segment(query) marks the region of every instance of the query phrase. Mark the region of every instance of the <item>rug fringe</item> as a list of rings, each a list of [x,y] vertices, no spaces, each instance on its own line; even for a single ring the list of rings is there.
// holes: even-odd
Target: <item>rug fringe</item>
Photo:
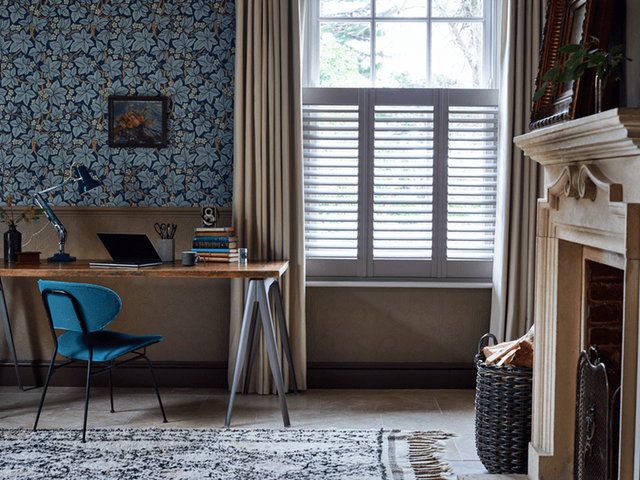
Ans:
[[[416,480],[444,480],[443,474],[451,473],[451,469],[449,465],[435,456],[442,452],[443,446],[440,442],[449,439],[455,435],[439,431],[415,432],[409,437],[409,460],[414,470]]]

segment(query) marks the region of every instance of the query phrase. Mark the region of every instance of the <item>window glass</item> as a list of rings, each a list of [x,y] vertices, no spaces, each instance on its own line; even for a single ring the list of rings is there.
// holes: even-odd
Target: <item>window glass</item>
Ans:
[[[432,15],[435,17],[479,17],[483,16],[483,0],[432,0]]]
[[[480,23],[445,22],[446,23],[434,23],[432,30],[432,71],[433,87],[440,88],[477,88],[482,86],[482,59],[483,55],[482,40],[482,27]]]
[[[427,17],[427,0],[406,0],[402,1],[396,0],[376,0],[376,15],[379,17]]]
[[[320,86],[327,87],[343,87],[366,86],[370,84],[371,71],[370,52],[370,43],[371,32],[369,23],[351,22],[328,22],[320,24]]]
[[[327,17],[365,17],[371,15],[371,0],[320,0],[320,15]]]
[[[376,26],[376,87],[422,88],[427,86],[426,24],[410,22],[378,22]]]

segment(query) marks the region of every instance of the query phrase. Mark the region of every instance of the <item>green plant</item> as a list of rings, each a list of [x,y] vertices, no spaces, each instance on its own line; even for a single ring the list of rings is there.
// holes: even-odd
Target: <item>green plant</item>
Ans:
[[[13,200],[13,196],[6,196],[6,206],[0,206],[0,221],[1,221],[11,226],[16,224],[21,221],[25,221],[28,225],[31,221],[37,222],[43,212],[42,208],[36,208],[29,206],[24,207],[21,213],[15,212],[12,206]]]
[[[559,52],[567,54],[568,58],[562,66],[556,65],[547,71],[543,77],[544,81],[533,97],[534,102],[541,98],[550,82],[557,84],[564,83],[579,79],[588,69],[595,68],[596,77],[602,81],[602,88],[605,88],[610,76],[614,80],[619,80],[619,74],[613,67],[617,66],[622,60],[631,60],[623,55],[624,45],[617,45],[608,52],[599,47],[599,39],[592,36],[589,42],[578,44],[570,43],[559,48]]]

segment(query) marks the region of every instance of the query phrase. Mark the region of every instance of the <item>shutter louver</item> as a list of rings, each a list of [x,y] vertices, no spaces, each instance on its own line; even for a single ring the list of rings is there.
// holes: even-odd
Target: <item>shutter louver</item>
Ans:
[[[304,105],[303,111],[304,184],[305,206],[305,244],[307,258],[357,258],[358,249],[358,107],[339,105]]]
[[[496,209],[497,181],[497,144],[498,114],[497,107],[449,107],[448,130],[448,186],[446,259],[469,260],[491,260],[493,256]]]
[[[427,259],[432,257],[433,174],[433,106],[388,106],[375,107],[375,121],[373,189],[373,258],[396,258]]]

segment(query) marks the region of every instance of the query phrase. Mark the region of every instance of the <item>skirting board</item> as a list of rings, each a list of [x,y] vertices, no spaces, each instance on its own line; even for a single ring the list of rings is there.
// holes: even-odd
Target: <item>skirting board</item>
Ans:
[[[352,362],[348,363],[316,362],[307,364],[307,385],[309,389],[475,389],[476,368],[473,363],[368,363]],[[155,361],[153,367],[159,386],[166,388],[228,388],[227,375],[227,362],[177,362]],[[145,362],[136,362],[114,370],[114,384],[123,387],[138,387],[152,384]],[[86,381],[86,366],[82,362],[59,370],[52,376],[51,385],[62,386],[84,386]],[[20,370],[25,388],[43,385],[46,378],[48,363],[38,363],[20,364]],[[0,386],[16,386],[17,382],[13,363],[5,361],[0,364]],[[107,375],[99,375],[92,380],[92,386],[107,386],[108,379]]]

